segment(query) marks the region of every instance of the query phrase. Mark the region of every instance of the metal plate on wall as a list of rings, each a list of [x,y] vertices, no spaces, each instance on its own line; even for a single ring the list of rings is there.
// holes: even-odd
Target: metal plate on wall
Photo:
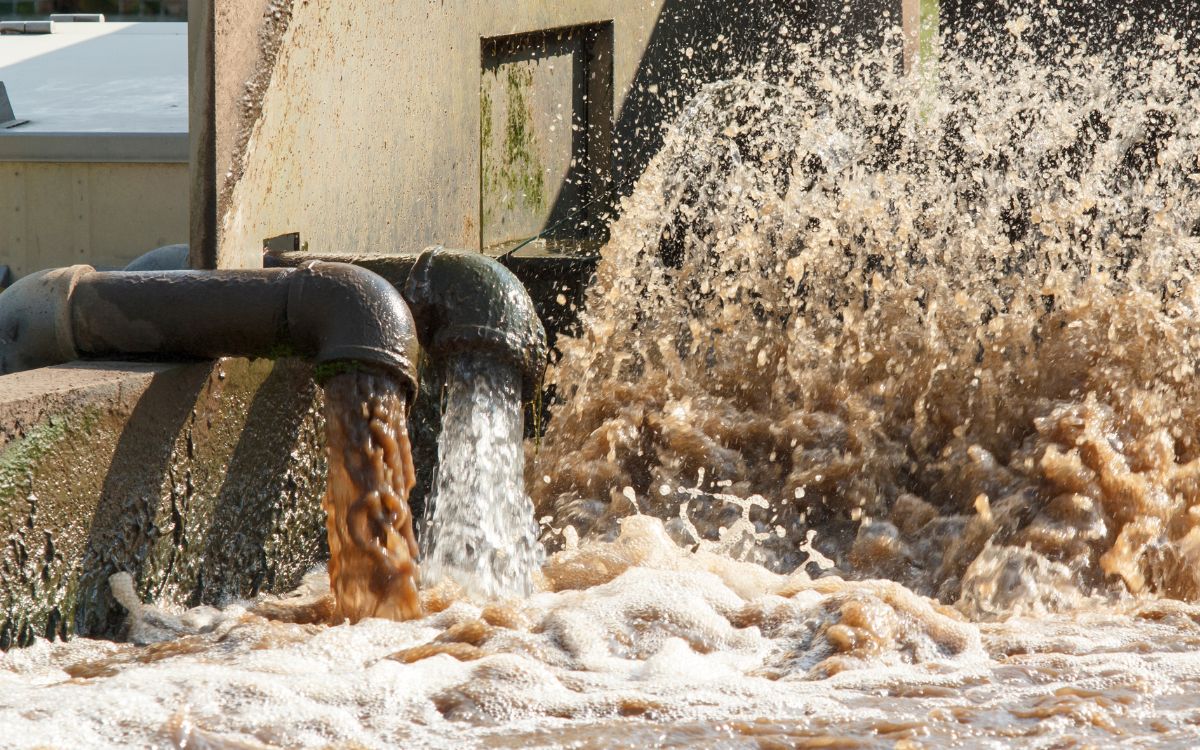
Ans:
[[[481,248],[511,244],[544,232],[547,237],[578,240],[597,239],[605,230],[603,219],[611,203],[612,145],[612,25],[608,23],[484,39],[482,43],[480,109]]]

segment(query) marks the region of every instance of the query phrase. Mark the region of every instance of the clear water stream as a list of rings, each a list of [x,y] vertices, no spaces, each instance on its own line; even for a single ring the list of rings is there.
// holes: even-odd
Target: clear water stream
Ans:
[[[0,655],[0,745],[27,747],[882,747],[1193,747],[1200,743],[1200,391],[1194,367],[1200,350],[1200,62],[1167,33],[1136,49],[1092,50],[1064,45],[1047,65],[1024,44],[1028,19],[1004,27],[992,57],[942,56],[937,67],[911,76],[898,70],[898,37],[884,50],[817,56],[797,47],[802,68],[768,80],[757,72],[705,88],[667,134],[664,148],[620,209],[577,340],[567,343],[550,375],[561,397],[542,445],[526,444],[526,482],[549,556],[530,573],[502,555],[506,538],[474,498],[523,507],[508,376],[466,363],[455,377],[446,423],[462,440],[446,445],[419,619],[332,624],[327,573],[318,570],[294,595],[192,611],[138,601],[127,579],[113,581],[140,643],[44,642]]]
[[[525,596],[534,591],[533,577],[544,557],[531,500],[525,490],[523,447],[523,412],[520,375],[515,367],[482,354],[466,354],[451,364],[441,431],[438,438],[439,462],[429,506],[432,512],[425,527],[424,579],[431,583],[446,579],[456,582],[468,594],[484,599]]]

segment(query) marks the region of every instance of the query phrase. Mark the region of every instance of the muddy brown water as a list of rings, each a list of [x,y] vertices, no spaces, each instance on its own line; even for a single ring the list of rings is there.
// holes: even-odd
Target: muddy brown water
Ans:
[[[140,646],[81,640],[37,644],[0,655],[0,745],[27,747],[869,747],[1193,747],[1200,744],[1200,390],[1194,369],[1200,340],[1200,63],[1167,33],[1138,50],[1059,49],[1050,65],[1022,45],[1027,22],[1003,28],[1005,55],[941,59],[936,68],[899,73],[895,48],[838,59],[797,52],[805,67],[770,83],[755,73],[706,88],[686,109],[614,225],[577,340],[566,343],[550,374],[560,398],[543,442],[526,445],[526,480],[549,553],[527,598],[489,601],[446,584],[412,588],[415,552],[401,507],[412,473],[403,458],[402,404],[384,383],[332,382],[331,442],[352,448],[330,459],[345,491],[330,492],[334,539],[378,542],[359,555],[340,548],[332,576],[316,570],[293,595],[189,611],[138,600],[127,577],[113,580]]]
[[[334,618],[357,622],[366,617],[408,619],[422,615],[418,591],[417,547],[408,497],[416,481],[407,429],[405,393],[392,378],[368,372],[352,372],[335,375],[324,385],[329,463],[325,507],[330,551],[329,574],[335,603]]]

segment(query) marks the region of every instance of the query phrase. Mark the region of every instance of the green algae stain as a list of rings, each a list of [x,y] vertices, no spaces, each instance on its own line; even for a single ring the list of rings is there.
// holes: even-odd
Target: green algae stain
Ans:
[[[503,169],[508,181],[508,208],[513,208],[516,196],[520,195],[526,208],[539,209],[545,202],[543,169],[539,158],[536,132],[532,126],[533,114],[528,94],[533,84],[533,73],[531,67],[511,65],[507,72],[506,88],[508,99],[503,156]]]
[[[100,412],[96,409],[88,409],[69,417],[64,415],[52,416],[34,426],[26,435],[11,442],[0,451],[0,510],[4,510],[15,497],[26,495],[30,490],[40,463],[72,433],[88,434],[100,419]]]
[[[534,85],[534,68],[529,63],[510,63],[495,71],[495,77],[485,79],[481,88],[480,109],[481,123],[480,134],[482,159],[481,180],[484,225],[503,221],[505,216],[516,212],[539,214],[544,210],[547,198],[543,165],[540,156],[540,145],[536,130],[531,93]],[[499,87],[503,93],[502,114],[498,113],[489,88],[493,91]]]
[[[0,650],[30,644],[35,636],[66,638],[73,620],[78,586],[75,555],[60,548],[64,535],[67,548],[75,547],[74,536],[86,527],[85,508],[82,503],[76,516],[69,498],[58,497],[63,485],[42,486],[48,474],[71,471],[71,466],[63,463],[72,446],[90,446],[104,413],[98,407],[47,417],[0,450],[0,527],[8,532],[9,543],[0,559]]]
[[[483,222],[485,226],[495,220],[492,204],[488,197],[495,194],[497,186],[497,171],[490,159],[493,152],[493,141],[494,133],[492,100],[486,82],[481,86],[480,97],[480,105],[481,127],[480,133],[481,173],[480,179],[481,199],[483,210]]]

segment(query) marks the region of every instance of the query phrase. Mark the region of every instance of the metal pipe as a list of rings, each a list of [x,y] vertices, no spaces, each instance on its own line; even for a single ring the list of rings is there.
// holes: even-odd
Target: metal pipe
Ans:
[[[87,357],[124,356],[213,358],[223,356],[276,357],[291,354],[305,357],[317,364],[357,363],[378,367],[398,377],[409,390],[410,402],[416,393],[417,338],[411,313],[394,287],[368,270],[346,264],[313,262],[291,270],[98,272],[86,265],[35,273],[22,279],[0,295],[0,375]]]
[[[545,331],[527,291],[514,274],[494,259],[480,253],[438,247],[427,250],[419,256],[401,290],[417,321],[417,333],[423,348],[435,359],[443,359],[462,352],[488,352],[515,365],[522,375],[524,400],[533,400],[541,386],[548,355]]]
[[[461,351],[486,351],[516,365],[522,374],[524,399],[532,401],[541,385],[549,350],[546,333],[534,303],[525,287],[515,274],[497,260],[478,252],[432,247],[417,255],[312,254],[305,252],[267,253],[263,263],[272,268],[297,267],[316,259],[337,264],[350,264],[368,269],[399,289],[415,317],[421,345],[432,358],[439,359]],[[160,248],[136,260],[133,265],[150,265],[174,261],[183,264],[186,255],[172,255]]]
[[[185,270],[189,268],[189,244],[173,244],[159,247],[142,255],[123,268],[126,271]]]
[[[463,351],[486,351],[517,366],[522,374],[523,398],[532,401],[541,385],[549,350],[545,330],[529,293],[515,274],[495,259],[477,252],[433,247],[418,255],[323,255],[318,257],[367,267],[399,288],[414,316],[421,345],[433,359],[442,359]],[[273,263],[287,265],[315,256],[305,253],[279,253],[265,256]]]

